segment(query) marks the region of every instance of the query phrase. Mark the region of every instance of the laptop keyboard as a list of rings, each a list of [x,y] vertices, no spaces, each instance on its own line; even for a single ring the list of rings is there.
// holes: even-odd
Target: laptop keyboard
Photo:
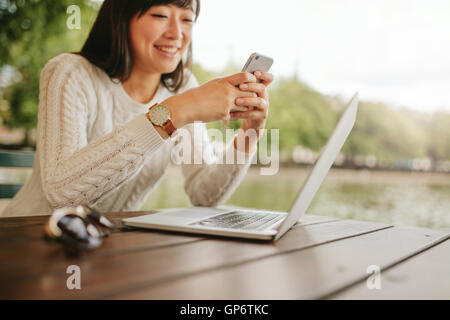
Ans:
[[[210,227],[223,228],[236,229],[251,230],[263,230],[269,227],[285,217],[286,215],[277,214],[269,213],[253,213],[249,211],[235,211],[211,217],[191,224],[189,225],[196,226]]]

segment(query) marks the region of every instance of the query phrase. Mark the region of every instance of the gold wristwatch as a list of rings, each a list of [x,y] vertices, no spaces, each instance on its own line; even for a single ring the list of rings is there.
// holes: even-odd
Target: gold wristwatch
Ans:
[[[147,119],[153,124],[157,126],[161,127],[167,132],[170,137],[172,134],[176,129],[173,124],[171,120],[171,114],[169,109],[165,106],[161,104],[157,103],[152,106],[151,106],[146,114]]]

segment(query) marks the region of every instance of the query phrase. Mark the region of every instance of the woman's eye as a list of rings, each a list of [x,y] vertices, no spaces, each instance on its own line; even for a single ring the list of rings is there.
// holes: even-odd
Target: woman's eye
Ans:
[[[158,14],[152,14],[153,17],[162,18],[167,18],[167,16]]]
[[[183,21],[191,23],[195,22],[191,19],[184,19]]]

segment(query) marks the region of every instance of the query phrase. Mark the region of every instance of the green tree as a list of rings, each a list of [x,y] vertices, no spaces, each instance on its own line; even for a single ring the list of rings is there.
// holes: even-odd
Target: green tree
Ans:
[[[319,150],[326,142],[336,122],[336,113],[331,107],[329,102],[324,96],[301,83],[296,78],[282,79],[270,90],[270,106],[267,124],[267,129],[280,129],[280,149],[291,149],[297,145],[301,145],[312,150]]]
[[[431,157],[435,160],[441,159],[450,160],[450,113],[442,111],[437,111],[439,112],[434,113],[432,117],[429,122],[428,126],[430,134],[430,138],[429,153]]]
[[[379,159],[388,161],[392,161],[398,158],[408,158],[423,157],[427,156],[427,151],[429,142],[428,135],[425,129],[415,118],[410,110],[398,110],[390,108],[381,103],[360,102],[358,112],[356,124],[343,149],[348,155],[375,155]]]
[[[88,32],[96,11],[92,2],[88,1],[60,0],[56,1],[46,0],[2,0],[0,4],[0,43],[0,71],[8,66],[13,68],[20,76],[20,80],[3,88],[2,99],[7,100],[6,107],[1,108],[0,115],[4,124],[10,127],[23,127],[28,130],[36,126],[37,118],[40,72],[50,58],[64,52],[79,51]],[[71,29],[67,27],[66,21],[70,16],[67,12],[67,8],[71,5],[77,5],[81,11],[81,29]]]

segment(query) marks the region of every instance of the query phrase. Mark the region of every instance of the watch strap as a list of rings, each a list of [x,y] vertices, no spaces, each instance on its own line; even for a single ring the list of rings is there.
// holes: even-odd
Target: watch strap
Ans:
[[[172,134],[176,129],[171,120],[170,118],[166,123],[162,126],[165,131],[167,132],[170,137]]]

